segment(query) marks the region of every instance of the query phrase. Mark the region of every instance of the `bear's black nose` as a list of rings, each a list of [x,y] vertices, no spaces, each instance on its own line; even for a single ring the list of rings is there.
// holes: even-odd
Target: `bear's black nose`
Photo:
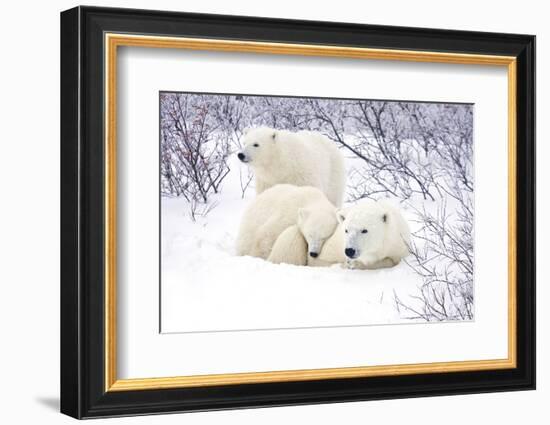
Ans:
[[[318,257],[318,253],[316,252],[310,252],[309,255],[314,258]]]
[[[241,152],[239,152],[237,156],[239,160],[243,161],[245,159],[245,155]]]
[[[345,251],[345,255],[350,258],[354,258],[356,253],[355,249],[351,248],[346,248]]]

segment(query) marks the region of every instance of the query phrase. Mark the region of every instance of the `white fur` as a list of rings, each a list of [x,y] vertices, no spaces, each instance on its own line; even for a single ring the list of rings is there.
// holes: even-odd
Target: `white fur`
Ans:
[[[254,170],[256,190],[258,194],[275,185],[284,183],[299,186],[312,186],[320,189],[335,206],[341,206],[346,176],[342,154],[333,142],[320,133],[308,131],[291,132],[284,130],[277,130],[265,127],[260,127],[246,131],[243,142],[243,148],[239,153],[241,160],[249,165]]]
[[[258,257],[266,259],[268,258],[277,239],[288,227],[297,225],[307,229],[305,240],[312,250],[320,250],[324,241],[331,236],[337,226],[336,209],[319,189],[305,186],[301,187],[285,184],[281,184],[272,187],[259,194],[246,210],[242,217],[237,240],[237,254]]]
[[[319,254],[325,241],[333,234],[338,224],[336,213],[336,209],[327,205],[321,206],[317,203],[304,208],[301,208],[298,213],[298,229],[306,242],[307,248],[307,252],[311,258]]]
[[[280,264],[282,263],[303,266],[307,264],[308,252],[308,246],[306,241],[296,224],[288,227],[277,239],[267,260],[276,264]]]
[[[308,258],[308,264],[315,266],[326,266],[337,263],[343,263],[350,268],[375,269],[394,266],[409,254],[408,245],[410,241],[410,232],[409,227],[398,208],[394,206],[389,202],[384,200],[380,201],[366,200],[353,206],[337,211],[340,223],[332,237],[327,240],[317,259]],[[345,253],[347,247],[356,251],[351,259]]]
[[[301,208],[298,212],[298,224],[288,227],[277,239],[273,247],[268,260],[274,263],[284,263],[298,265],[308,265],[308,258],[316,258],[319,254],[325,241],[333,234],[338,224],[334,208],[319,208],[317,203],[309,207]]]
[[[306,265],[316,267],[324,267],[339,263],[345,264],[346,260],[343,249],[344,244],[341,236],[344,232],[340,230],[340,223],[331,236],[324,242],[318,257],[313,257],[308,254],[308,248],[306,240],[299,227],[295,225],[288,228],[281,234],[275,243],[271,254],[268,260],[277,264],[284,263],[298,265]]]
[[[325,243],[318,257],[316,258],[308,258],[308,265],[315,267],[326,267],[335,264],[346,264],[346,258],[344,252],[344,232],[341,222],[337,227],[333,234]]]

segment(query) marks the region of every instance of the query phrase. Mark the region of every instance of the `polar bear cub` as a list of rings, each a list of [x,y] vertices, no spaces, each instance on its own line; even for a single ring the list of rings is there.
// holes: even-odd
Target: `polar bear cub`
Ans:
[[[306,241],[297,224],[286,228],[277,239],[267,260],[276,264],[282,264],[280,263],[302,266],[307,265],[308,259],[308,246]]]
[[[298,212],[298,220],[297,224],[289,227],[278,237],[267,260],[277,264],[284,263],[298,265],[307,265],[308,261],[308,257],[313,258],[317,257],[322,248],[322,244],[334,233],[338,223],[336,218],[335,209],[323,208],[317,208],[313,207],[301,208]]]
[[[308,259],[308,264],[314,266],[326,266],[338,263],[344,263],[348,268],[375,269],[395,266],[409,254],[410,232],[409,227],[399,209],[386,200],[377,201],[365,200],[353,206],[338,210],[337,214],[340,224],[333,234],[326,242],[318,258],[314,259]]]
[[[306,248],[305,252],[313,256],[317,256],[325,240],[331,236],[338,224],[336,216],[336,209],[319,189],[306,186],[302,187],[286,184],[279,184],[268,189],[256,197],[243,215],[239,229],[237,240],[237,255],[248,255],[261,258],[268,259],[277,240],[285,230],[292,226],[297,226],[304,231]],[[273,261],[277,262],[274,256]]]
[[[266,127],[259,127],[245,131],[242,150],[237,154],[240,161],[247,164],[252,168],[255,178],[256,193],[259,194],[277,184],[292,184],[298,186],[311,186],[320,189],[335,206],[341,206],[345,185],[346,176],[343,157],[338,147],[325,136],[317,132],[307,131],[292,132],[284,130],[277,130]]]

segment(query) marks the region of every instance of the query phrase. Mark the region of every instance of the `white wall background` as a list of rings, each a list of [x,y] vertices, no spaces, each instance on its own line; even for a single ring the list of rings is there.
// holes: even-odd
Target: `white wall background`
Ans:
[[[0,421],[4,423],[69,423],[70,419],[58,414],[59,368],[59,59],[59,12],[78,3],[57,0],[48,2],[10,2],[4,5],[0,27],[2,46],[0,73],[0,182],[2,201],[0,212],[0,310],[2,339],[0,343]],[[550,396],[550,333],[547,326],[550,316],[544,305],[550,294],[546,282],[550,277],[542,266],[550,253],[545,241],[550,234],[547,218],[550,213],[544,182],[550,180],[550,170],[541,160],[550,156],[549,129],[545,119],[550,113],[547,100],[550,71],[550,28],[547,23],[544,2],[531,0],[482,2],[469,0],[457,2],[395,0],[390,2],[359,2],[355,0],[341,0],[337,2],[278,0],[274,2],[206,0],[184,2],[173,0],[98,1],[95,5],[145,8],[245,15],[488,31],[537,34],[538,114],[538,163],[538,390],[534,392],[507,393],[263,409],[119,419],[110,421],[130,424],[153,423],[224,424],[291,423],[365,423],[462,424],[472,421],[511,424],[520,422],[543,423],[548,417],[546,404]]]

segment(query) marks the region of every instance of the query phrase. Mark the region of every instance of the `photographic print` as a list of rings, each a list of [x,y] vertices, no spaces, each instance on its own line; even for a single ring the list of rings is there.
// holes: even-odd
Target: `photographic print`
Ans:
[[[76,418],[102,417],[476,393],[535,389],[535,246],[535,36],[529,35],[448,30],[79,6],[61,13],[61,412]]]
[[[161,332],[168,333],[328,327],[474,320],[474,238],[473,104],[402,101],[171,92],[159,93],[160,126],[161,306]]]

